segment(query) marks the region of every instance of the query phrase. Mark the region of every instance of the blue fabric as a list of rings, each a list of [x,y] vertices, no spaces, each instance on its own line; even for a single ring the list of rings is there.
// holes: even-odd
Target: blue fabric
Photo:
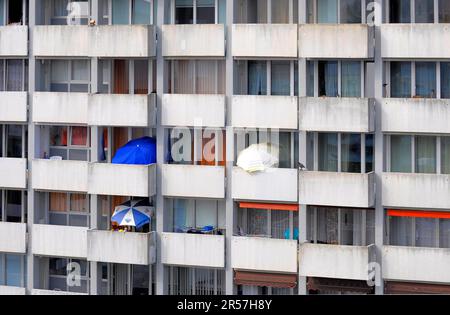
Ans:
[[[143,137],[131,141],[126,144],[122,147],[118,149],[112,161],[113,164],[131,164],[146,165],[156,163],[156,139],[148,137]]]
[[[145,224],[150,222],[150,218],[141,212],[132,208],[131,209],[135,221],[135,225],[137,229]],[[116,214],[111,217],[111,221],[118,222],[118,223],[122,222],[122,221],[124,217],[130,210],[130,208],[128,208],[116,213]]]
[[[293,239],[295,240],[299,238],[299,230],[298,228],[294,228]],[[284,235],[285,239],[290,239],[290,229],[288,228],[284,231]]]

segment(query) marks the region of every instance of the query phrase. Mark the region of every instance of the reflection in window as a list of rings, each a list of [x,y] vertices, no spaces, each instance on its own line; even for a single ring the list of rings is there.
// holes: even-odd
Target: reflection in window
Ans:
[[[411,62],[391,62],[390,67],[391,79],[390,77],[391,85],[391,97],[396,98],[407,98],[411,97]]]
[[[410,0],[390,0],[389,3],[389,22],[392,23],[410,23],[411,21],[411,17]]]
[[[317,0],[318,22],[319,23],[338,23],[337,14],[337,5],[338,1],[334,0]]]
[[[319,93],[319,96],[336,97],[338,96],[338,61],[319,61],[318,64]]]
[[[390,162],[391,164],[390,168],[391,172],[409,173],[412,171],[411,154],[411,147],[412,143],[411,142],[411,136],[392,135],[390,140],[391,142],[391,160]]]
[[[416,62],[415,65],[416,89],[416,96],[427,98],[436,98],[436,64],[433,62]]]

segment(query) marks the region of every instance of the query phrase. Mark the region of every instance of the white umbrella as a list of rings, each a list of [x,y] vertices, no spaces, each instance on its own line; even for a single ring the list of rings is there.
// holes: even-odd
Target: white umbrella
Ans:
[[[240,153],[237,160],[237,165],[246,171],[250,173],[260,171],[264,171],[269,168],[278,167],[279,163],[279,149],[277,145],[266,143],[259,144],[253,144],[251,145]]]

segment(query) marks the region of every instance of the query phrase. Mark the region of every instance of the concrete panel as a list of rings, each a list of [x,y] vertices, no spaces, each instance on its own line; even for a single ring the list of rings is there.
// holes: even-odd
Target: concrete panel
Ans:
[[[22,287],[4,286],[0,286],[0,296],[9,295],[25,295],[26,293],[26,289]]]
[[[382,104],[382,131],[389,133],[450,133],[450,123],[450,100],[446,99],[431,99],[399,98],[384,98]]]
[[[162,245],[162,264],[171,265],[217,268],[225,268],[225,236],[221,235],[205,235],[181,233],[162,233],[161,237]]]
[[[86,93],[47,92],[35,92],[33,95],[33,122],[39,124],[62,124],[77,125],[81,124],[86,125],[88,121],[88,94]]]
[[[292,240],[252,237],[232,237],[231,244],[231,265],[234,269],[254,271],[270,272],[298,273],[297,262],[298,253],[296,240]]]
[[[306,131],[341,132],[370,133],[374,131],[375,108],[373,99],[363,98],[342,98],[322,97],[318,98],[310,97],[300,98],[299,107],[299,129]]]
[[[89,96],[88,105],[88,124],[94,126],[123,126],[146,127],[155,125],[156,117],[156,94],[146,95],[110,94],[93,94]]]
[[[32,177],[32,188],[38,190],[64,191],[75,192],[88,192],[88,162],[80,161],[62,160],[60,161],[56,160],[38,159],[32,161],[33,176]]]
[[[88,190],[89,194],[110,195],[148,197],[156,194],[156,164],[148,165],[130,165],[122,164],[100,163],[89,163],[89,181]]]
[[[232,198],[240,200],[268,201],[277,202],[297,202],[298,198],[297,192],[298,174],[298,169],[288,169],[276,168],[270,169],[264,172],[249,173],[238,167],[234,167],[232,177]]]
[[[0,188],[6,188],[25,189],[27,186],[27,159],[23,158],[0,158]]]
[[[318,277],[342,279],[363,280],[368,280],[369,250],[367,246],[353,246],[331,245],[306,243],[300,245],[299,256],[299,272],[300,276],[311,277]]]
[[[233,36],[232,37],[232,53],[233,57],[244,58],[296,58],[298,54],[297,51],[297,24],[234,24],[232,27]]]
[[[6,26],[0,26],[0,57],[24,57],[28,56],[28,26],[16,25],[10,25]]]
[[[162,53],[164,57],[174,58],[181,57],[225,57],[225,28],[223,24],[203,24],[189,25],[162,25]]]
[[[154,57],[156,54],[156,46],[155,27],[150,25],[102,25],[89,28],[89,55],[93,57],[121,57],[126,58],[137,57]]]
[[[50,290],[36,289],[32,289],[31,294],[32,295],[89,295],[86,293],[81,293],[65,291],[55,290]]]
[[[426,174],[394,173],[382,173],[382,202],[384,207],[400,207],[423,208],[450,209],[450,175]]]
[[[11,122],[22,123],[27,122],[27,92],[0,92],[0,122]]]
[[[232,107],[231,118],[233,127],[244,128],[266,128],[289,129],[297,129],[298,125],[298,98],[289,96],[267,96],[245,95],[236,95],[232,97]]]
[[[90,261],[104,262],[125,264],[146,265],[155,263],[156,237],[155,233],[121,233],[112,231],[90,230],[87,233],[87,259]]]
[[[450,264],[450,249],[444,248],[406,247],[396,246],[383,246],[382,253],[383,279],[387,280],[391,280],[415,282],[427,282],[450,283],[450,271],[448,267]]]
[[[162,193],[164,196],[177,197],[188,197],[211,198],[220,199],[225,197],[225,168],[221,166],[180,165],[174,165],[164,164],[162,167]]]
[[[89,51],[91,43],[89,41],[89,27],[86,25],[40,25],[33,27],[33,54],[37,57],[85,57],[89,56]]]
[[[13,253],[26,253],[26,224],[22,223],[0,222],[0,252]]]
[[[409,24],[381,24],[381,52],[382,58],[397,58],[414,59],[418,58],[433,59],[441,59],[450,58],[450,24]]]
[[[225,95],[216,95],[210,94],[206,95],[194,94],[164,94],[162,98],[162,111],[161,124],[165,126],[203,126],[212,128],[225,126]]]
[[[299,200],[300,204],[329,206],[354,207],[368,208],[374,206],[374,196],[375,192],[374,173],[361,174],[359,173],[300,171],[299,174]]]
[[[52,225],[33,224],[32,229],[32,254],[40,256],[50,256],[74,258],[81,258],[86,259],[87,255],[87,228],[83,227]]]
[[[365,24],[303,24],[299,26],[299,58],[313,58],[366,59],[373,58],[374,54],[374,43],[373,28]]]

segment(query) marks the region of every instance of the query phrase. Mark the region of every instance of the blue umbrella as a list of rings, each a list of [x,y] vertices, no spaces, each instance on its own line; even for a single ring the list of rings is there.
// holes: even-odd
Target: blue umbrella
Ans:
[[[156,139],[148,137],[144,137],[132,140],[117,150],[116,154],[113,158],[112,163],[117,164],[133,164],[146,165],[156,163]]]
[[[131,200],[127,201],[116,207],[114,212],[110,220],[116,223],[121,226],[134,226],[138,228],[150,222],[153,207],[151,207],[147,199],[141,199],[139,200]]]

